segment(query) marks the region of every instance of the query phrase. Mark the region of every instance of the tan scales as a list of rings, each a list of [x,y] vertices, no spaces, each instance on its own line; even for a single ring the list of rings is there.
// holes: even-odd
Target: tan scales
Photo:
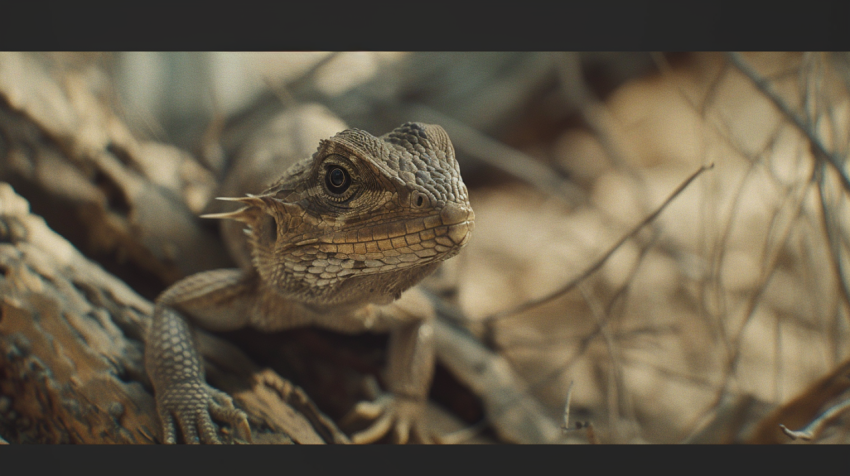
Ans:
[[[225,182],[224,190],[235,195],[258,189],[240,188],[299,158],[260,194],[224,199],[241,205],[240,209],[206,216],[225,219],[224,236],[240,268],[202,272],[177,282],[158,297],[146,348],[146,367],[154,386],[164,443],[177,443],[178,428],[185,442],[219,443],[213,419],[226,422],[250,440],[250,430],[245,414],[234,406],[231,397],[206,384],[200,359],[192,341],[190,324],[221,332],[247,326],[269,331],[312,325],[347,333],[370,331],[390,332],[387,377],[389,392],[374,402],[361,402],[359,413],[377,416],[370,427],[352,437],[352,442],[372,442],[391,432],[397,442],[406,442],[411,434],[426,441],[420,424],[434,368],[433,310],[424,295],[411,287],[436,269],[441,262],[456,255],[471,237],[474,216],[449,137],[440,126],[408,122],[380,138],[356,129],[347,129],[321,142],[310,158],[293,143],[315,134],[315,106],[307,106],[286,115],[260,134],[236,164],[249,172],[233,172]]]

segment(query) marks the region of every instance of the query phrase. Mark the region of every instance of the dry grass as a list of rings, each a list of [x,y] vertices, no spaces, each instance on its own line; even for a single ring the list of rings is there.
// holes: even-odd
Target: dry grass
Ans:
[[[561,408],[571,380],[573,413],[593,422],[603,442],[722,442],[783,441],[777,424],[759,441],[753,432],[771,409],[781,408],[846,359],[848,326],[846,182],[841,178],[847,149],[850,108],[846,57],[841,55],[767,53],[742,55],[696,54],[674,68],[658,55],[660,73],[625,84],[603,104],[585,100],[592,113],[605,118],[588,131],[569,130],[553,149],[564,168],[576,171],[590,200],[573,208],[523,186],[477,190],[472,199],[478,219],[476,237],[460,266],[460,304],[472,321],[543,297],[582,273],[664,199],[686,177],[703,164],[716,165],[684,191],[650,227],[624,243],[601,268],[557,300],[488,325],[496,343],[553,412]],[[799,425],[812,419],[838,391],[832,391],[799,415],[784,415]],[[846,426],[833,425],[818,441],[845,441]]]

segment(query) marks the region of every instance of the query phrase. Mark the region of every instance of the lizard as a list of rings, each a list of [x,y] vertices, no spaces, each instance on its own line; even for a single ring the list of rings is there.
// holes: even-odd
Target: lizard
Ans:
[[[448,133],[438,125],[409,122],[380,137],[358,129],[345,129],[319,143],[312,156],[293,158],[295,147],[287,148],[289,157],[254,151],[236,161],[257,163],[249,174],[256,181],[271,169],[295,162],[260,193],[218,198],[239,204],[240,209],[201,216],[223,220],[223,236],[239,268],[211,270],[188,276],[169,287],[157,297],[145,348],[145,366],[153,386],[163,443],[177,443],[177,429],[186,443],[221,443],[213,419],[227,423],[250,442],[251,436],[246,414],[235,406],[230,396],[206,383],[202,364],[191,335],[194,325],[218,332],[250,326],[266,333],[312,325],[343,333],[389,332],[386,375],[388,390],[372,401],[359,402],[353,412],[373,419],[369,427],[351,437],[352,443],[370,443],[390,434],[396,442],[405,443],[411,438],[428,441],[421,424],[435,364],[433,310],[427,297],[414,286],[446,260],[456,255],[469,242],[474,225],[474,215]],[[289,129],[307,127],[309,113],[302,110],[283,118]],[[285,148],[296,138],[279,127],[264,137]],[[239,180],[230,180],[229,189],[240,188]]]

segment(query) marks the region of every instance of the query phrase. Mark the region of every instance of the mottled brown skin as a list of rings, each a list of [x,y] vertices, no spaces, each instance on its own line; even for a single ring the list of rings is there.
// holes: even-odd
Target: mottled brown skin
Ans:
[[[207,385],[192,338],[189,322],[217,332],[250,326],[269,332],[311,324],[346,333],[390,332],[387,377],[389,391],[374,402],[361,402],[355,411],[375,420],[369,428],[351,438],[356,443],[374,442],[392,431],[395,441],[406,442],[412,432],[417,439],[428,440],[419,427],[434,367],[433,312],[426,297],[412,287],[445,260],[456,255],[471,237],[474,217],[449,138],[440,126],[408,123],[379,138],[351,128],[321,142],[312,157],[298,161],[261,194],[229,199],[243,205],[239,210],[206,216],[234,220],[244,228],[245,243],[229,243],[242,268],[216,270],[189,276],[167,289],[157,300],[146,349],[146,367],[153,383],[165,443],[176,443],[178,426],[185,442],[219,443],[213,419],[227,422],[250,440],[250,431],[245,414],[234,407],[230,396]]]

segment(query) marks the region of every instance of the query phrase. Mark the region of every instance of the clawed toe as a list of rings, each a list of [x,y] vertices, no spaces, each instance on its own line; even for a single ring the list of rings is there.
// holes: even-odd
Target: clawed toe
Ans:
[[[345,427],[352,427],[364,421],[371,421],[368,427],[354,433],[351,437],[352,444],[367,444],[376,442],[390,434],[394,443],[404,444],[411,440],[421,443],[431,442],[432,438],[427,438],[420,427],[419,419],[422,414],[423,402],[387,394],[382,394],[373,402],[364,401],[357,404],[354,409],[341,420],[340,424]]]
[[[238,436],[248,442],[252,443],[253,441],[249,424],[245,413],[231,405],[230,408],[224,407],[217,404],[211,404],[209,410],[210,415],[219,420],[228,423],[234,430]]]
[[[388,433],[392,426],[393,422],[393,414],[386,412],[381,414],[375,422],[366,429],[352,435],[351,440],[353,444],[366,444],[373,443],[379,440]]]
[[[157,408],[162,430],[163,442],[167,444],[176,444],[178,428],[183,441],[189,444],[221,444],[222,442],[218,434],[218,429],[213,419],[229,424],[240,438],[252,443],[251,429],[245,413],[235,407],[231,398],[225,393],[199,382],[185,382],[180,385],[176,385],[161,393],[157,402]]]

